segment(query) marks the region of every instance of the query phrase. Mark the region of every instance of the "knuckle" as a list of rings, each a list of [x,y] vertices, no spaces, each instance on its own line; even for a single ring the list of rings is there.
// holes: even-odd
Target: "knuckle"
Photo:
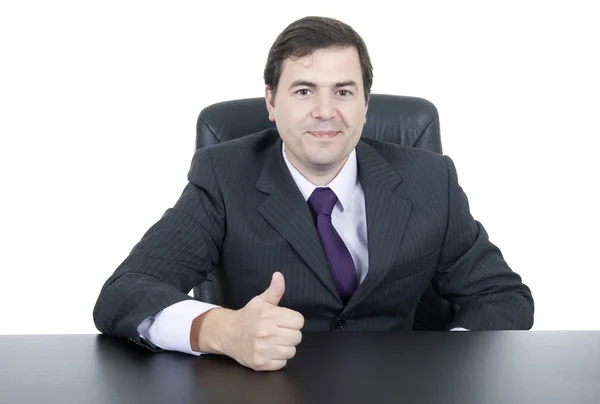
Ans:
[[[255,335],[258,338],[264,338],[269,336],[270,334],[269,330],[265,327],[261,327],[256,330]]]

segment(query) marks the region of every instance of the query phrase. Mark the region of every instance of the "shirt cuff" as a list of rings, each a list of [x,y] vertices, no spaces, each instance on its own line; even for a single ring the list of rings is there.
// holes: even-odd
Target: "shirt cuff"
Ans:
[[[190,344],[190,331],[193,320],[198,316],[211,309],[219,306],[195,300],[185,300],[167,307],[153,316],[146,319],[138,326],[137,330],[141,337],[149,341],[153,344],[165,350],[182,352],[198,356],[203,353],[192,351]]]

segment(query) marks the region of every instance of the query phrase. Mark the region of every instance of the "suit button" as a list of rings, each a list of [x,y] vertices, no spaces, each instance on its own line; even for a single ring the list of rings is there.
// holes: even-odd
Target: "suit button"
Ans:
[[[334,323],[334,327],[337,329],[341,329],[345,326],[346,322],[346,320],[341,318],[337,318]]]

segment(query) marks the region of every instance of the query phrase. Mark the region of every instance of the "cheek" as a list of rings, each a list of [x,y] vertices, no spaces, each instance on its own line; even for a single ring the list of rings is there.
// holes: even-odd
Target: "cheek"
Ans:
[[[364,123],[366,120],[366,114],[367,112],[364,106],[360,106],[354,111],[355,117],[355,122]]]
[[[353,126],[359,125],[364,123],[366,119],[366,110],[364,106],[360,105],[353,105],[352,107],[340,108],[340,116],[348,125]]]
[[[306,120],[304,115],[299,109],[292,108],[288,108],[283,111],[280,111],[278,115],[277,114],[277,119],[279,119],[280,123],[284,123],[286,127],[291,127],[291,128],[295,127],[302,126],[305,120]]]

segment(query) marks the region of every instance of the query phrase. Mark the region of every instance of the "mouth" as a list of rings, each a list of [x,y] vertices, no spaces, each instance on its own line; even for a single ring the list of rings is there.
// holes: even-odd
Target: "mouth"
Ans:
[[[332,138],[336,136],[339,132],[340,131],[309,131],[308,133],[317,138],[324,139]]]

